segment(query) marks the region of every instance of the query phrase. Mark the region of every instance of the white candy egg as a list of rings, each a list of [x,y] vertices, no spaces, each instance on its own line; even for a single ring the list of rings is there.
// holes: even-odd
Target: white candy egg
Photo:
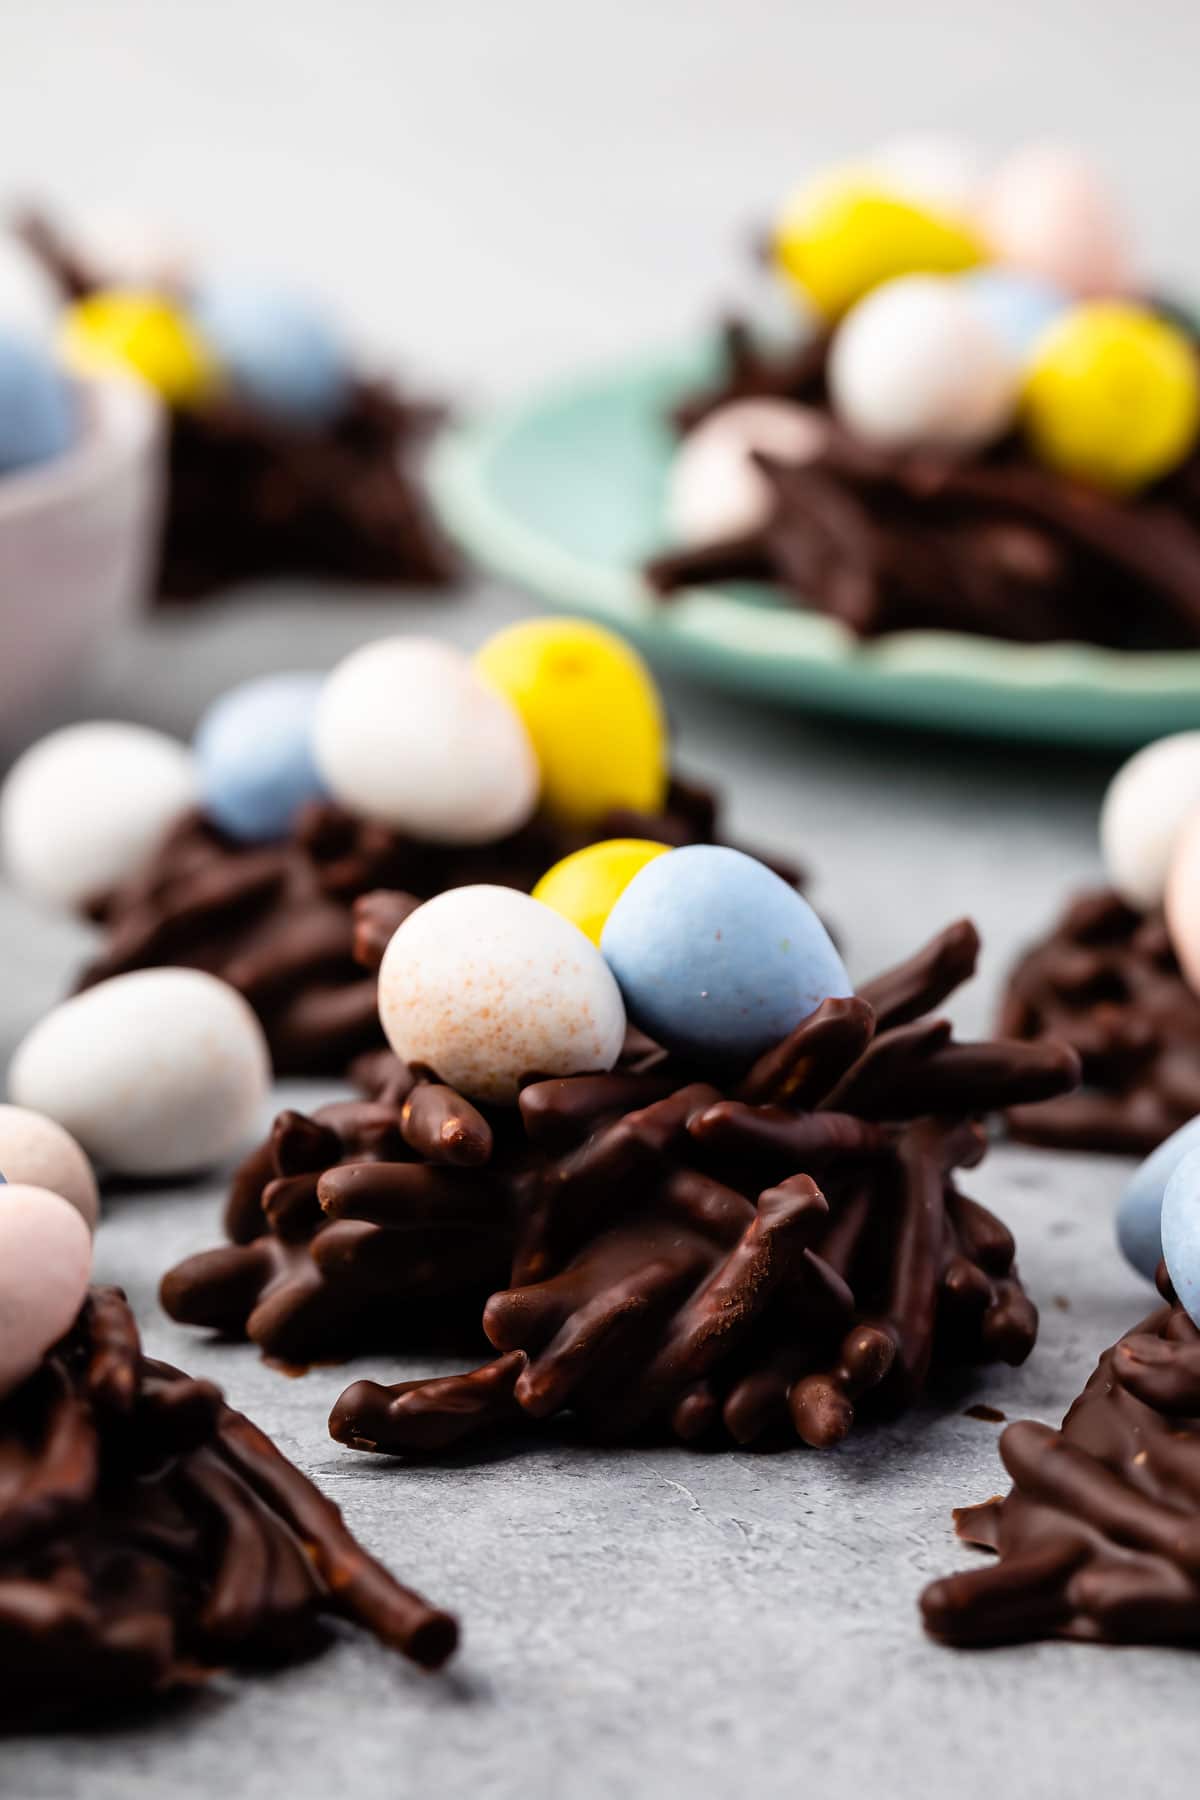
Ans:
[[[269,1090],[270,1060],[263,1032],[251,1008],[234,989],[209,974],[182,968],[154,968],[117,976],[67,1000],[39,1022],[19,1045],[8,1073],[12,1101],[56,1118],[100,1165],[116,1173],[139,1176],[181,1174],[220,1163],[237,1152],[258,1128]]]
[[[133,873],[177,817],[195,801],[196,769],[189,747],[162,733],[130,723],[95,721],[59,729],[33,745],[14,765],[0,792],[0,851],[9,879],[36,900],[68,908],[82,907]]]
[[[996,260],[1040,277],[1067,292],[1081,296],[1110,295],[1128,290],[1132,276],[1125,226],[1117,200],[1089,161],[1071,146],[1033,142],[1001,162],[982,192],[977,223]]]
[[[54,282],[29,249],[12,233],[0,229],[0,327],[43,341],[55,335],[63,303]]]
[[[1175,835],[1163,897],[1169,938],[1188,985],[1200,994],[1200,810],[1194,808]]]
[[[68,1331],[81,1309],[91,1276],[92,1237],[78,1210],[60,1195],[35,1185],[14,1184],[0,1188],[0,1398],[9,1393],[37,1369],[47,1351]]]
[[[1110,784],[1101,806],[1099,829],[1101,849],[1109,882],[1130,905],[1149,910],[1162,902],[1175,841],[1189,815],[1200,808],[1200,730],[1169,736],[1143,748],[1124,764]]]
[[[913,275],[880,286],[849,313],[833,340],[828,377],[834,408],[846,428],[865,442],[890,450],[925,448],[964,453],[980,448],[1001,435],[1012,422],[1018,397],[1019,371],[1016,363],[956,282],[936,277]]]
[[[551,1077],[612,1068],[620,1052],[625,1034],[625,1011],[616,981],[598,950],[571,921],[525,895],[505,888],[484,885],[451,890],[424,904],[397,929],[382,960],[379,981],[380,1018],[391,1046],[402,1059],[434,1070],[443,1080],[473,1098],[506,1104],[516,1100],[521,1078],[535,1073]]]
[[[937,132],[912,132],[888,139],[867,156],[867,166],[882,186],[914,204],[951,216],[966,216],[973,210],[982,182],[982,161],[976,148],[964,140]]]
[[[752,459],[754,452],[788,463],[804,463],[819,455],[828,437],[827,425],[814,410],[782,400],[768,398],[733,402],[711,413],[685,437],[676,455],[670,472],[667,501],[668,522],[672,536],[682,544],[703,544],[752,533],[766,522],[773,496],[769,480]]]
[[[12,1105],[0,1104],[0,1173],[8,1183],[45,1188],[65,1198],[78,1212],[90,1229],[95,1229],[99,1210],[97,1182],[89,1160],[79,1144],[59,1123],[43,1114]]]
[[[540,771],[526,728],[510,702],[482,681],[467,657],[449,645],[420,637],[392,637],[361,647],[333,669],[315,710],[314,754],[319,772],[333,796],[352,811],[423,839],[464,844],[497,840],[520,827],[534,811],[540,786]]]

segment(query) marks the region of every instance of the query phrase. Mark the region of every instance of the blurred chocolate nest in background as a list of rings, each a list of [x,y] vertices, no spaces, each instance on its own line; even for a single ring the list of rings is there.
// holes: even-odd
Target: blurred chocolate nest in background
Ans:
[[[82,987],[131,970],[164,965],[196,967],[221,977],[243,994],[263,1022],[278,1074],[341,1074],[355,1056],[385,1043],[377,1014],[375,978],[355,958],[354,902],[377,888],[400,888],[422,900],[451,887],[485,883],[528,890],[561,858],[590,842],[629,835],[673,845],[714,842],[718,827],[716,799],[709,790],[674,780],[660,814],[612,811],[587,831],[561,826],[540,815],[506,839],[486,845],[458,846],[417,840],[363,820],[331,803],[314,803],[303,812],[290,838],[279,844],[246,846],[224,835],[199,811],[180,819],[148,864],[91,910],[106,939],[81,979]],[[780,875],[798,881],[797,872],[772,864]]]
[[[439,1667],[453,1651],[458,1635],[455,1620],[400,1584],[353,1540],[336,1508],[213,1386],[144,1356],[132,1314],[119,1290],[93,1287],[75,1326],[29,1379],[0,1404],[0,1728],[99,1717],[195,1687],[222,1670],[297,1662],[328,1642],[330,1620],[352,1621],[425,1668]]]
[[[170,410],[167,498],[157,595],[163,601],[193,601],[237,582],[291,575],[393,587],[447,588],[458,579],[457,559],[438,527],[424,491],[418,462],[444,410],[379,379],[358,379],[340,413],[322,425],[288,424],[230,392],[197,406]],[[80,298],[104,285],[69,241],[41,213],[26,213],[16,228],[61,288],[65,301]]]
[[[797,605],[834,617],[860,638],[909,629],[949,630],[1029,643],[1076,640],[1128,650],[1190,648],[1200,645],[1200,453],[1135,499],[1117,499],[1046,469],[1011,438],[986,455],[955,461],[931,453],[885,454],[852,439],[832,419],[826,391],[827,338],[816,338],[788,352],[760,345],[748,326],[735,320],[725,327],[725,369],[718,384],[681,404],[673,422],[684,432],[728,402],[769,397],[817,408],[829,430],[822,449],[800,466],[758,458],[773,488],[774,505],[765,527],[745,537],[663,552],[645,568],[650,584],[665,598],[689,587],[733,580],[771,580]]]
[[[418,1077],[385,1052],[360,1068],[373,1098],[282,1118],[236,1177],[225,1224],[232,1243],[187,1259],[164,1278],[162,1302],[176,1320],[250,1338],[288,1361],[419,1342],[431,1315],[479,1320],[498,1357],[474,1373],[389,1387],[359,1381],[335,1405],[332,1434],[354,1448],[425,1453],[573,1415],[577,1427],[601,1439],[672,1435],[688,1440],[750,1444],[797,1436],[814,1447],[840,1442],[859,1417],[894,1413],[979,1362],[1022,1362],[1035,1341],[1037,1313],[1019,1283],[1007,1228],[958,1189],[952,1171],[978,1163],[986,1145],[978,1119],[1003,1107],[1065,1092],[1078,1077],[1076,1057],[1060,1044],[955,1043],[948,1022],[927,1015],[973,971],[979,939],[964,921],[850,999],[829,1000],[753,1066],[715,1076],[633,1034],[614,1072],[528,1082],[516,1108],[475,1105],[431,1076]],[[413,904],[406,896],[374,895],[363,905],[385,927]]]
[[[1072,1045],[1081,1058],[1084,1079],[1080,1090],[1032,1109],[1018,1108],[1008,1114],[1013,1135],[1044,1146],[1144,1155],[1200,1112],[1200,1001],[1184,980],[1161,913],[1146,914],[1130,906],[1113,890],[1101,889],[1074,897],[1048,936],[1025,953],[1011,973],[1000,1019],[1002,1033],[1028,1041],[1048,1036]]]

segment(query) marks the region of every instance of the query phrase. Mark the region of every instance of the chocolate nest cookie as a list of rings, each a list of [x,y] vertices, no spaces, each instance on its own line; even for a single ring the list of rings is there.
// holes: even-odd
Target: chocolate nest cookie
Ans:
[[[1200,1002],[1183,979],[1161,913],[1144,914],[1106,888],[1076,896],[1047,938],[1028,951],[1011,973],[999,1023],[1003,1034],[1030,1041],[1046,1036],[1071,1044],[1081,1057],[1082,1089],[1032,1109],[1016,1108],[1008,1116],[1014,1136],[1048,1146],[1145,1155],[1200,1111]]]
[[[20,1727],[138,1706],[198,1685],[221,1669],[293,1662],[319,1648],[333,1619],[350,1620],[425,1668],[439,1667],[453,1651],[458,1636],[455,1620],[398,1583],[353,1540],[338,1511],[211,1383],[195,1380],[143,1355],[134,1319],[119,1290],[94,1287],[74,1328],[27,1381],[0,1404],[0,1727]]]
[[[194,967],[219,976],[242,993],[261,1019],[279,1075],[342,1073],[354,1056],[385,1044],[377,1013],[374,975],[356,961],[354,904],[376,888],[398,888],[423,899],[449,888],[480,883],[530,890],[553,863],[587,843],[613,837],[644,837],[673,846],[714,841],[717,831],[716,801],[710,791],[675,780],[658,815],[611,812],[587,832],[562,827],[542,815],[499,843],[467,846],[428,843],[364,821],[332,803],[314,803],[303,812],[290,838],[276,845],[248,846],[229,838],[197,811],[183,817],[147,865],[92,910],[106,940],[80,980],[83,987],[131,970],[167,964]],[[799,876],[773,865],[791,880]]]
[[[385,1315],[402,1338],[429,1299],[471,1286],[497,1360],[472,1374],[390,1388],[357,1382],[334,1407],[333,1435],[358,1448],[426,1452],[570,1411],[598,1437],[654,1432],[751,1444],[791,1431],[815,1446],[838,1442],[859,1415],[899,1410],[935,1379],[978,1362],[1023,1360],[1034,1342],[1037,1315],[1015,1275],[1011,1234],[957,1188],[953,1173],[983,1156],[982,1114],[1066,1091],[1078,1077],[1075,1055],[1057,1044],[955,1043],[947,1022],[926,1016],[973,971],[979,940],[964,922],[849,1000],[830,1000],[752,1067],[715,1076],[632,1036],[615,1072],[527,1083],[516,1108],[474,1106],[432,1078],[416,1079],[391,1058],[372,1061],[378,1099],[306,1121],[285,1118],[237,1178],[227,1222],[234,1245],[189,1259],[165,1278],[163,1304],[179,1320],[252,1335],[274,1353],[299,1357],[327,1352],[330,1319],[344,1348]],[[495,1291],[483,1279],[502,1248],[508,1286]]]
[[[825,381],[827,339],[786,352],[762,348],[746,327],[734,321],[725,328],[725,375],[716,387],[683,403],[675,422],[685,430],[726,402],[770,396],[818,408],[829,428],[822,450],[800,467],[759,459],[773,489],[773,509],[762,529],[739,539],[667,551],[647,564],[648,582],[664,597],[697,585],[733,579],[770,579],[799,605],[830,615],[862,638],[907,629],[943,629],[1034,643],[1071,639],[1126,649],[1170,649],[1200,645],[1200,456],[1194,455],[1170,476],[1134,499],[1114,498],[1041,467],[1014,439],[973,460],[952,460],[930,453],[884,454],[848,437],[829,412]]]
[[[1000,1437],[1000,1454],[1013,1483],[1010,1494],[955,1512],[956,1533],[966,1542],[998,1553],[994,1565],[936,1581],[922,1595],[923,1621],[932,1635],[951,1645],[976,1646],[1054,1638],[1096,1643],[1200,1644],[1200,1333],[1180,1306],[1168,1302],[1107,1351],[1058,1430],[1029,1420],[1010,1425]]]

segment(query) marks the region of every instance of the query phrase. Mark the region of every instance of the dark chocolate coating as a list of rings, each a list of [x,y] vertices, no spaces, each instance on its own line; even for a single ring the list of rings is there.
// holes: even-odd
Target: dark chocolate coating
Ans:
[[[927,1631],[949,1644],[971,1647],[1052,1637],[1094,1643],[1200,1644],[1200,1334],[1179,1306],[1168,1303],[1108,1350],[1058,1430],[1029,1420],[1010,1425],[1000,1437],[1000,1454],[1014,1485],[1009,1494],[954,1513],[958,1536],[999,1556],[990,1567],[947,1577],[926,1588],[921,1603]]]
[[[383,1046],[371,966],[402,917],[395,898],[376,903],[392,910],[385,916],[354,905],[376,889],[405,889],[407,906],[452,887],[482,882],[529,890],[557,860],[586,843],[613,836],[643,836],[673,845],[714,841],[717,808],[710,792],[675,780],[659,815],[612,812],[587,832],[563,828],[541,815],[499,843],[469,846],[426,843],[360,820],[329,802],[308,807],[284,843],[249,847],[231,840],[198,812],[183,817],[145,867],[93,907],[108,939],[81,979],[82,987],[134,969],[167,964],[194,966],[219,976],[242,992],[262,1021],[279,1074],[342,1073],[358,1055]]]
[[[828,413],[824,387],[824,341],[782,353],[765,350],[737,323],[727,327],[725,381],[682,406],[676,420],[686,428],[726,401],[764,395],[793,399],[827,411],[828,443],[815,459],[797,468],[760,459],[774,489],[774,505],[765,527],[744,538],[666,552],[647,565],[648,579],[662,596],[704,583],[745,578],[775,579],[797,603],[829,614],[861,637],[908,629],[945,629],[1034,643],[1073,638],[1126,649],[1195,647],[1200,641],[1200,456],[1194,455],[1163,482],[1134,498],[1116,498],[1076,483],[1037,463],[1015,439],[969,462],[927,454],[885,455],[849,438]]]
[[[101,1715],[195,1686],[222,1669],[295,1661],[321,1646],[329,1619],[350,1619],[425,1668],[439,1667],[453,1651],[459,1634],[454,1619],[398,1583],[353,1540],[336,1508],[213,1386],[143,1356],[134,1317],[117,1289],[94,1288],[72,1330],[34,1375],[0,1405],[0,1728]]]
[[[505,1132],[495,1111],[492,1161],[467,1168],[425,1163],[423,1170],[339,1167],[318,1181],[318,1199],[327,1215],[365,1219],[384,1232],[411,1232],[417,1198],[422,1229],[439,1205],[477,1229],[462,1199],[472,1188],[507,1193],[513,1232],[510,1285],[487,1300],[483,1326],[499,1358],[471,1374],[390,1388],[358,1381],[336,1403],[330,1429],[338,1440],[361,1449],[432,1452],[481,1433],[552,1420],[566,1408],[595,1436],[625,1438],[649,1432],[748,1444],[792,1433],[816,1447],[839,1442],[860,1415],[896,1411],[920,1395],[932,1374],[999,1359],[1019,1363],[1033,1345],[1037,1317],[1015,1274],[1013,1240],[1001,1223],[959,1191],[952,1171],[976,1164],[985,1150],[979,1118],[1018,1099],[1030,1102],[1065,1092],[1079,1076],[1075,1054],[1059,1044],[955,1044],[946,1025],[921,1016],[972,968],[979,944],[970,925],[959,924],[852,1000],[830,1000],[748,1070],[701,1074],[646,1044],[631,1045],[617,1072],[526,1084]],[[210,1323],[236,1283],[207,1283]]]
[[[1008,1117],[1013,1134],[1033,1144],[1145,1155],[1200,1110],[1200,1002],[1183,979],[1160,912],[1147,917],[1110,890],[1097,890],[1074,897],[1049,935],[1026,953],[1011,973],[999,1024],[1003,1034],[1027,1040],[1048,1036],[1072,1044],[1082,1058],[1083,1088],[1034,1109],[1014,1108]]]
[[[426,499],[418,465],[443,410],[382,381],[357,379],[337,416],[319,424],[297,424],[269,415],[237,393],[223,392],[194,407],[172,410],[169,425],[167,501],[158,591],[163,601],[194,601],[237,582],[295,574],[395,587],[446,587],[458,581],[459,565]],[[33,213],[17,221],[18,229],[68,299],[77,300],[105,284],[47,218]]]

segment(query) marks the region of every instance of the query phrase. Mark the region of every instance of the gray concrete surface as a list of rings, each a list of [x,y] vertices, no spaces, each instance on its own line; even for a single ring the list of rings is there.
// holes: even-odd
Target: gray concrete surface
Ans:
[[[204,251],[333,282],[380,351],[483,397],[681,328],[736,286],[736,234],[811,161],[914,121],[970,129],[995,146],[1026,130],[1068,132],[1104,152],[1139,214],[1152,267],[1197,278],[1194,95],[1200,16],[1185,0],[1015,0],[1002,11],[923,0],[814,9],[759,0],[653,0],[637,8],[464,0],[438,8],[373,0],[218,0],[201,8],[139,0],[8,0],[0,10],[0,182],[80,205],[117,201],[179,223]],[[129,1287],[153,1349],[217,1379],[336,1498],[369,1544],[464,1621],[464,1652],[449,1675],[427,1680],[358,1639],[301,1671],[220,1685],[202,1702],[139,1728],[0,1743],[0,1792],[14,1800],[324,1799],[340,1791],[367,1800],[573,1800],[868,1795],[884,1800],[1095,1800],[1179,1791],[1194,1760],[1194,1656],[1047,1646],[959,1657],[922,1641],[914,1601],[925,1579],[969,1558],[951,1542],[949,1508],[997,1488],[996,1427],[964,1417],[967,1394],[828,1455],[590,1454],[566,1447],[444,1471],[404,1470],[338,1450],[325,1434],[325,1412],[352,1370],[285,1380],[243,1349],[214,1347],[168,1326],[153,1302],[158,1275],[178,1255],[213,1241],[220,1184],[112,1202],[98,1238],[99,1273]],[[956,1010],[964,1029],[984,1027],[1006,962],[1071,884],[1095,873],[1094,807],[1107,770],[1091,761],[829,727],[671,684],[681,764],[724,785],[738,833],[808,862],[856,972],[867,975],[960,912],[975,916],[988,942],[982,974]],[[992,1373],[977,1394],[1007,1412],[1057,1420],[1102,1348],[1139,1313],[1146,1294],[1111,1246],[1120,1164],[1000,1149],[970,1185],[1017,1229],[1025,1278],[1043,1309],[1042,1342],[1023,1371]],[[445,612],[290,589],[151,624],[118,645],[74,710],[121,712],[181,730],[230,678],[283,663],[318,665],[400,620],[436,624],[468,644],[522,607],[487,584]],[[60,994],[84,938],[0,893],[0,1049]],[[372,1362],[384,1378],[417,1366]]]

